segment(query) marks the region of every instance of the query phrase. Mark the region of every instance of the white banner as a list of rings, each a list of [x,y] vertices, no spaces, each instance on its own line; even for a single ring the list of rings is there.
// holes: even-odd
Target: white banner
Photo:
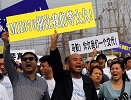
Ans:
[[[70,41],[69,40],[70,54],[76,53],[79,54],[89,53],[92,52],[95,47],[97,50],[97,51],[109,49],[115,48],[119,47],[119,41],[118,34],[116,31],[115,33],[111,33],[103,35],[90,37],[88,38],[79,39]]]
[[[26,52],[31,52],[35,53],[35,49],[32,49],[28,50],[11,50],[10,53],[12,58],[16,61],[20,61],[21,63],[21,55]]]

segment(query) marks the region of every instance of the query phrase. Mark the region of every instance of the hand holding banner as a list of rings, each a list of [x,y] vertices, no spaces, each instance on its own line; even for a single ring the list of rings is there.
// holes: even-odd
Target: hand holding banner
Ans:
[[[48,8],[47,4],[45,0],[24,0],[11,6],[0,11],[0,38],[2,34],[2,33],[9,30],[7,29],[6,25],[6,18],[7,16],[11,16],[20,14],[29,13],[30,12],[43,10],[48,9]]]

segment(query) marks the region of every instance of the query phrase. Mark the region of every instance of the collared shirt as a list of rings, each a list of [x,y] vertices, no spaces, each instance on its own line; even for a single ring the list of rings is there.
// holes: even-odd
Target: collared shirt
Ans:
[[[24,73],[25,72],[21,73],[17,71],[16,70],[12,64],[11,60],[10,59],[10,44],[9,46],[5,46],[4,57],[4,62],[6,69],[8,73],[8,75],[12,84],[14,96],[14,100],[49,100],[50,98],[49,99],[48,89],[47,82],[43,79],[39,77],[36,74],[36,78],[33,80],[32,80]]]

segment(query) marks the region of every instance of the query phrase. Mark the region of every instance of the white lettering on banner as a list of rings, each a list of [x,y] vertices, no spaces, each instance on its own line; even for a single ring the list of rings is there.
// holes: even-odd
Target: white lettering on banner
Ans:
[[[71,54],[75,53],[82,54],[92,52],[95,47],[98,51],[103,50],[115,48],[119,47],[119,44],[118,33],[114,32],[116,33],[111,33],[103,35],[97,36],[86,38],[75,40],[69,41],[70,52]]]
[[[0,17],[0,32],[5,31],[5,29],[1,24],[6,21],[4,20],[6,19],[1,19]]]
[[[0,32],[2,32],[3,28],[2,24],[1,26],[0,24]]]

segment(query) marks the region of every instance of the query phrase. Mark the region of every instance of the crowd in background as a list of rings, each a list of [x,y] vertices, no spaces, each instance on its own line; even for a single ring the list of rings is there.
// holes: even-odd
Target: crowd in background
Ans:
[[[84,63],[82,57],[78,54],[72,54],[65,58],[65,62],[63,63],[62,63],[59,51],[57,47],[57,43],[58,35],[56,31],[55,30],[55,34],[52,35],[51,38],[50,55],[45,55],[38,60],[36,55],[32,52],[28,52],[24,53],[21,57],[21,62],[15,61],[11,58],[10,53],[10,44],[8,38],[8,33],[4,32],[2,35],[2,39],[4,43],[4,54],[0,54],[0,70],[1,70],[4,77],[4,78],[0,85],[0,100],[56,100],[109,100],[130,100],[131,94],[131,82],[130,84],[131,76],[131,56],[129,55],[126,57],[119,57],[112,59],[107,59],[106,55],[102,54],[97,55],[97,51],[95,48],[92,53],[92,58]],[[41,65],[36,65],[39,60],[40,64]]]

